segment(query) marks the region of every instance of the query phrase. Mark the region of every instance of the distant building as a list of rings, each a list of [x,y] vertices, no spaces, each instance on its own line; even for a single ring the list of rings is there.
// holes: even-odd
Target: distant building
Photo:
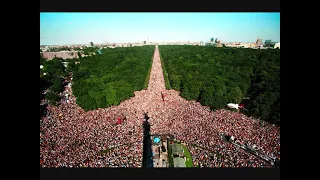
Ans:
[[[279,48],[280,50],[280,42],[276,43],[275,42],[274,49]]]
[[[79,58],[78,55],[78,51],[62,51],[58,52],[41,52],[42,57],[48,60],[50,60],[54,58],[55,57],[64,59],[68,59]]]
[[[266,40],[265,42],[265,46],[268,47],[271,45],[271,40]]]
[[[257,39],[256,44],[256,46],[260,46],[263,45],[262,40],[263,39]]]

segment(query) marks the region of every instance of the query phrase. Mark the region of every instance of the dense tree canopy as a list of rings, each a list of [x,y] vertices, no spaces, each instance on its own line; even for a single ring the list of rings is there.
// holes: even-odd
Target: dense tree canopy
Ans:
[[[40,65],[43,65],[44,64],[46,60],[43,58],[41,54],[40,55]]]
[[[48,61],[44,61],[43,67],[43,71],[47,73],[48,74],[56,76],[65,77],[66,73],[64,65],[62,64],[63,60],[58,58],[53,58],[53,59]]]
[[[84,55],[89,55],[94,52],[97,53],[97,51],[101,48],[95,47],[87,47],[83,49],[83,50]]]
[[[152,64],[152,58],[155,47],[153,46],[144,46],[140,47],[131,47],[117,48],[113,49],[109,48],[100,50],[102,54],[95,53],[97,55],[81,58],[79,67],[74,72],[72,89],[74,94],[77,98],[77,104],[86,110],[90,110],[98,108],[102,108],[114,105],[118,105],[120,102],[133,96],[133,91],[138,91],[143,89],[145,81]]]
[[[79,66],[74,62],[78,62],[80,60],[78,59],[68,59],[66,60],[68,63],[66,70],[67,73],[72,72],[73,72],[77,71]]]
[[[245,107],[249,110],[245,113],[275,123],[280,122],[280,50],[272,50],[274,49],[263,50],[239,48],[219,48],[196,46],[174,46],[176,45],[164,46],[159,45],[159,48],[162,60],[168,76],[165,75],[172,88],[181,91],[181,96],[189,100],[196,100],[200,102],[204,105],[208,105],[213,109],[217,109],[224,108],[227,103],[245,103]],[[250,100],[245,102],[242,99],[249,96]]]
[[[48,101],[50,104],[54,105],[58,105],[58,101],[60,100],[59,94],[58,96],[56,93],[51,92],[47,92],[45,96],[45,97]]]
[[[66,69],[63,64],[62,65],[63,60],[58,58],[52,58],[54,59],[48,61],[43,58],[40,55],[40,65],[43,65],[43,69],[40,69],[40,101],[44,98],[51,104],[54,105],[58,105],[59,98],[60,100],[59,93],[63,91],[64,90],[63,83],[63,79],[67,74]],[[43,92],[48,89],[49,90],[46,94],[45,97],[43,94]],[[76,67],[72,68],[76,70]],[[46,75],[43,74],[46,73]]]

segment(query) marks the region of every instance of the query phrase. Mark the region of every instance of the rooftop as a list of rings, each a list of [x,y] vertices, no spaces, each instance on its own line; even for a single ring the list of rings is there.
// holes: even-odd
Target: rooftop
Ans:
[[[184,159],[179,157],[177,157],[173,159],[174,163],[174,167],[186,167],[186,165]]]
[[[183,150],[180,144],[175,144],[177,143],[171,145],[172,147],[172,154],[182,154],[183,156],[183,153],[184,155]]]

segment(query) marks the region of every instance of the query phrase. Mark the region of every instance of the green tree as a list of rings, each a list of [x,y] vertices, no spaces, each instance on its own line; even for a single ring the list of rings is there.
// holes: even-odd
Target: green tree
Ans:
[[[215,92],[214,91],[214,87],[212,86],[210,87],[204,87],[199,96],[200,96],[200,100],[199,100],[202,104],[206,106],[210,106],[214,105],[214,99],[213,97]]]
[[[53,85],[50,87],[50,91],[54,92],[55,93],[59,93],[63,91],[64,89],[63,85],[62,84],[62,79],[59,77],[55,77],[53,81]]]
[[[80,60],[82,57],[80,51],[78,51],[78,56]]]
[[[58,102],[60,99],[59,95],[56,94],[52,92],[47,92],[45,96],[46,100],[48,100],[49,104],[56,106],[58,105]]]
[[[237,86],[232,88],[231,89],[227,96],[230,101],[230,102],[238,104],[241,102],[242,98],[242,93],[241,89]]]
[[[92,110],[96,108],[96,103],[94,99],[87,95],[85,95],[77,97],[76,102],[79,106],[80,106],[86,111]]]
[[[214,109],[224,108],[228,102],[241,103],[243,96],[250,97],[250,101],[246,105],[246,109],[249,109],[245,113],[250,116],[260,117],[271,122],[275,121],[280,122],[280,104],[278,100],[280,96],[280,50],[265,50],[233,48],[210,48],[213,46],[185,46],[167,45],[165,46],[159,45],[163,66],[167,71],[171,85],[177,90],[180,81],[180,86],[181,96],[190,100],[192,99],[200,101],[202,104],[207,105]],[[178,74],[182,77],[177,78]],[[207,45],[211,44],[214,39]]]
[[[106,98],[106,100],[107,106],[118,105],[119,102],[116,94],[116,89],[111,86],[110,87],[110,83],[103,92]]]
[[[50,74],[60,76],[60,77],[64,77],[66,75],[65,70],[65,68],[60,59],[56,58],[51,59],[53,60],[47,61],[45,62],[44,67],[44,71],[49,73]]]
[[[67,69],[66,67],[66,72],[72,72],[77,71],[77,66],[74,61],[70,61],[68,64]]]
[[[144,83],[152,64],[151,64],[155,46],[145,46],[141,47],[129,47],[110,49],[102,49],[103,53],[98,55],[85,57],[81,58],[81,64],[76,65],[73,75],[73,83],[72,87],[73,93],[77,98],[81,98],[77,102],[78,105],[86,110],[100,107],[107,107],[113,105],[118,105],[120,102],[133,96],[133,91],[139,91],[144,87]],[[84,53],[89,53],[96,52],[97,48],[88,48],[84,49]],[[72,64],[67,71],[73,70]],[[86,103],[86,101],[90,101],[90,103]]]
[[[170,83],[172,88],[179,91],[180,89],[181,81],[182,77],[183,76],[179,75],[172,74],[170,77]]]
[[[44,65],[46,60],[40,55],[40,65]]]

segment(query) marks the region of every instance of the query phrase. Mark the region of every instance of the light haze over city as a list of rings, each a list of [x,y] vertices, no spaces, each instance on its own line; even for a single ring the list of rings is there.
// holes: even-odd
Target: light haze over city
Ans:
[[[184,41],[197,42],[201,41],[206,42],[212,38],[217,38],[224,42],[254,42],[260,37],[263,41],[270,40],[274,42],[280,42],[280,13],[40,13],[40,45],[88,44],[93,41],[95,44],[106,43],[137,42],[147,41],[158,42],[167,42]]]

